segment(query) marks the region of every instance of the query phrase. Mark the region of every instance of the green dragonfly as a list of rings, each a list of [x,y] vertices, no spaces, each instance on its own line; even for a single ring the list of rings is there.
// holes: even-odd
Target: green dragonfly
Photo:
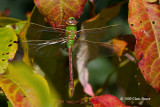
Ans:
[[[113,45],[106,42],[108,40],[112,37],[116,36],[119,34],[123,33],[123,29],[122,26],[117,25],[107,26],[99,28],[77,30],[77,26],[76,28],[77,23],[76,19],[73,17],[69,17],[66,21],[66,28],[64,29],[60,28],[56,28],[48,27],[34,23],[29,22],[30,26],[31,26],[35,29],[31,31],[35,36],[37,36],[36,33],[38,33],[42,35],[44,32],[48,32],[48,35],[44,35],[46,36],[44,38],[42,37],[41,39],[43,40],[34,40],[32,37],[33,40],[28,40],[23,42],[27,42],[29,46],[31,46],[30,50],[31,49],[32,50],[33,49],[36,55],[44,56],[48,55],[49,56],[54,53],[57,53],[58,49],[59,51],[61,47],[66,48],[67,46],[68,51],[69,61],[69,65],[70,81],[70,85],[71,95],[75,94],[74,93],[74,84],[73,75],[72,58],[73,54],[72,56],[73,49],[75,53],[79,50],[85,46],[87,46],[89,50],[90,51],[91,51],[86,59],[91,59],[100,54],[101,55],[107,56],[112,55],[115,53],[114,50],[119,48],[114,47]],[[78,35],[82,36],[84,35],[85,39],[82,38],[84,37],[78,37]],[[52,35],[53,39],[50,38],[50,35]],[[35,46],[34,49],[33,48],[31,45],[32,45]],[[56,35],[51,34],[52,33],[56,33]],[[45,40],[44,39],[46,39],[47,37],[47,40]],[[94,35],[96,36],[91,36]]]

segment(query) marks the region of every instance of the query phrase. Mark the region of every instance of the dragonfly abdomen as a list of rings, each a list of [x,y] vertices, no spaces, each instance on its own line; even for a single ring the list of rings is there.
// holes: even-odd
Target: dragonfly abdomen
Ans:
[[[71,48],[73,46],[76,33],[77,29],[78,28],[74,25],[70,25],[66,26],[66,37],[68,37],[67,46],[69,48]]]

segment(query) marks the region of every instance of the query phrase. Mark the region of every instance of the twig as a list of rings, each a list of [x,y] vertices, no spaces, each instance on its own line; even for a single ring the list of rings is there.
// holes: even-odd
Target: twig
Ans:
[[[79,101],[75,101],[63,100],[59,100],[59,103],[72,104],[79,104],[88,105],[92,105],[92,103],[91,102]]]

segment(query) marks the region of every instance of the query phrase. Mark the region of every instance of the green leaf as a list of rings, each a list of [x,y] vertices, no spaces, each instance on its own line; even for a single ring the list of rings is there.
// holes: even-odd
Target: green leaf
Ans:
[[[13,107],[13,106],[10,101],[7,101],[8,105],[8,107]]]
[[[17,50],[17,44],[13,42],[17,41],[17,37],[13,29],[9,28],[0,28],[0,74],[3,74],[5,71],[8,65],[8,60],[12,60],[14,57]]]
[[[23,21],[16,23],[16,29],[15,30],[16,34],[19,34],[22,30],[24,26],[26,23],[26,21]]]
[[[50,92],[49,87],[45,79],[41,76],[32,72],[32,68],[24,64],[19,62],[20,63],[10,64],[8,68],[8,73],[0,76],[0,86],[3,90],[7,97],[10,101],[14,107],[49,107],[53,107],[53,99]]]
[[[12,24],[7,25],[6,27],[12,28],[15,32],[15,33],[19,35],[23,28],[26,23],[26,21],[20,21],[20,22]]]

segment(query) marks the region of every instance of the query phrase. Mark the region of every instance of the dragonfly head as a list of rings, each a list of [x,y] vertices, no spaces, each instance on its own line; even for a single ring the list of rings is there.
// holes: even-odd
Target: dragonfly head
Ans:
[[[76,19],[73,17],[69,17],[66,22],[67,25],[76,25],[77,23]]]

